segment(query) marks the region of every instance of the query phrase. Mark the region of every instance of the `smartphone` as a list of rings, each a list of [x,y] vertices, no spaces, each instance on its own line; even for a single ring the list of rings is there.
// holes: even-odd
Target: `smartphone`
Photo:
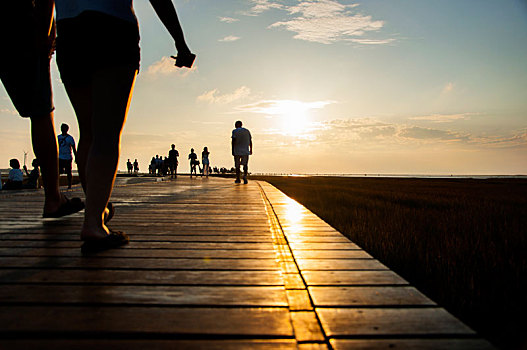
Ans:
[[[190,55],[180,56],[172,56],[170,57],[176,60],[175,65],[176,66],[180,68],[184,67],[191,68],[195,60],[196,56],[196,55],[191,53]]]

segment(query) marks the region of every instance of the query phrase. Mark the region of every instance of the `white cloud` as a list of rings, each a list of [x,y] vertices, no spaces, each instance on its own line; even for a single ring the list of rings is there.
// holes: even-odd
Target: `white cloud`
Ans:
[[[234,92],[226,94],[220,94],[219,90],[215,89],[208,91],[197,97],[197,101],[210,103],[223,104],[231,103],[231,102],[248,97],[251,92],[250,88],[246,87],[247,86],[242,86],[235,90]]]
[[[242,38],[236,36],[230,35],[228,36],[227,36],[223,38],[218,40],[218,41],[223,42],[231,42],[236,41]]]
[[[195,63],[191,69],[174,67],[175,60],[169,57],[165,56],[158,61],[149,66],[146,70],[146,74],[149,76],[170,75],[178,75],[184,77],[197,70],[197,66]]]
[[[238,21],[240,20],[235,18],[229,17],[219,17],[220,21],[222,22],[229,23],[233,23]]]
[[[470,119],[470,116],[475,115],[475,113],[462,113],[458,114],[447,114],[449,115],[441,114],[432,114],[432,115],[412,117],[408,118],[410,120],[414,120],[429,121],[435,123],[444,123],[453,122],[457,120],[463,120]]]
[[[366,45],[380,45],[389,44],[395,41],[395,39],[382,39],[378,40],[374,39],[350,39],[350,41],[356,43]]]
[[[271,9],[280,9],[284,8],[284,5],[283,5],[271,0],[250,0],[252,6],[250,10],[244,13],[246,15],[252,16],[256,16],[262,13]]]
[[[281,115],[293,112],[305,112],[314,109],[320,109],[330,104],[336,103],[333,101],[323,101],[305,102],[293,100],[263,100],[251,104],[235,107],[239,111],[256,113],[274,116],[277,115]]]
[[[364,15],[354,12],[353,9],[360,5],[356,4],[342,4],[336,0],[309,0],[299,1],[296,5],[288,6],[268,0],[253,0],[254,5],[248,14],[257,15],[272,8],[281,9],[287,11],[292,18],[272,24],[268,28],[284,28],[289,31],[296,33],[293,37],[296,39],[328,44],[340,41],[351,41],[358,44],[371,45],[378,45],[391,43],[395,39],[378,39],[364,38],[365,33],[378,31],[383,28],[385,22],[378,20],[373,20],[371,16]]]

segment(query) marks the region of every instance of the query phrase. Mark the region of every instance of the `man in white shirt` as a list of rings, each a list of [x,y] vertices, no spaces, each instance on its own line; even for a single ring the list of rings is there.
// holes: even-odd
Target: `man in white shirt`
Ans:
[[[243,165],[244,170],[244,174],[243,178],[244,184],[248,183],[247,179],[248,171],[248,163],[249,155],[252,155],[252,138],[250,133],[248,129],[242,127],[242,121],[236,121],[235,128],[232,132],[232,154],[234,157],[235,166],[236,170],[236,178],[235,183],[240,183],[240,165]]]
[[[75,144],[75,142],[72,136],[68,134],[69,129],[68,125],[63,123],[61,126],[61,130],[62,134],[58,135],[59,155],[59,174],[67,174],[68,184],[68,189],[71,189],[72,185],[72,163],[73,159],[72,155],[72,151],[76,158],[77,154]]]

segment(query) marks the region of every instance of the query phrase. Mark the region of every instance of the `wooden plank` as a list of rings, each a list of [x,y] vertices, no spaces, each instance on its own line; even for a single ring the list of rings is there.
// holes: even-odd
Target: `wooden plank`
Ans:
[[[296,341],[284,339],[246,340],[166,340],[150,339],[146,340],[138,339],[77,339],[72,340],[66,339],[47,339],[28,340],[2,340],[1,343],[4,349],[27,349],[80,350],[106,349],[119,350],[143,350],[147,349],[166,350],[182,349],[191,350],[199,350],[203,349],[214,350],[296,350],[297,346]]]
[[[309,286],[324,285],[408,285],[408,282],[395,273],[389,270],[379,271],[347,271],[303,271],[302,274],[306,282]]]
[[[309,287],[309,292],[313,299],[315,306],[324,307],[342,307],[381,306],[436,306],[436,304],[413,287],[401,286],[397,287],[373,286],[364,287]]]
[[[490,350],[495,349],[491,344],[486,341],[479,339],[377,339],[373,340],[369,339],[353,339],[331,339],[330,341],[334,350],[374,350],[395,349],[418,350]]]
[[[263,286],[257,287],[249,287],[215,286],[211,287],[197,286],[130,286],[114,285],[110,286],[104,285],[91,286],[37,285],[18,285],[5,285],[0,288],[0,303],[6,305],[14,303],[21,304],[51,304],[58,305],[62,304],[101,305],[115,304],[122,305],[138,305],[181,306],[189,305],[210,306],[265,307],[288,307],[284,288]]]
[[[317,307],[316,311],[320,318],[326,334],[330,337],[363,336],[396,336],[424,335],[428,336],[451,335],[475,335],[473,331],[451,315],[442,308],[421,308],[415,309],[401,308],[393,309],[371,308],[356,308],[350,309],[336,308],[326,309]]]
[[[293,250],[347,250],[362,249],[355,244],[350,242],[346,243],[298,243],[290,242],[290,245]]]
[[[296,311],[291,313],[291,317],[295,334],[295,338],[300,342],[315,341],[324,341],[325,339],[315,314],[314,312]]]
[[[154,241],[177,242],[197,242],[220,243],[233,243],[237,242],[246,243],[265,243],[272,242],[272,238],[269,234],[249,235],[216,235],[212,234],[208,235],[194,234],[175,234],[165,234],[161,235],[157,234],[128,234],[133,237],[133,242],[138,242],[145,241],[150,242]],[[78,233],[72,234],[46,234],[24,233],[5,233],[0,235],[0,241],[73,241],[78,242],[80,241],[80,237]]]
[[[169,285],[258,285],[279,286],[284,284],[280,271],[238,271],[234,273],[230,271],[162,271],[140,270],[52,270],[28,269],[0,269],[0,284],[12,283],[79,284],[122,284]]]
[[[175,249],[218,250],[273,250],[273,246],[272,242],[260,243],[252,243],[234,242],[220,243],[198,242],[147,242],[149,241],[135,242],[132,238],[129,244],[123,249]],[[82,242],[66,241],[0,241],[0,248],[20,247],[27,248],[35,247],[36,248],[78,248]]]
[[[86,257],[75,259],[64,257],[51,257],[47,258],[25,257],[0,257],[0,268],[30,268],[34,269],[39,268],[82,269],[140,269],[195,270],[278,270],[276,261],[272,259],[183,259],[176,258],[172,259],[136,258],[138,259],[114,258],[92,258]]]
[[[84,335],[95,335],[106,338],[118,335],[125,338],[127,334],[132,334],[136,337],[159,336],[166,335],[171,337],[184,336],[202,337],[207,336],[250,336],[255,338],[264,337],[293,337],[293,333],[288,310],[284,308],[187,308],[161,307],[116,307],[112,306],[102,307],[69,306],[59,307],[21,306],[0,306],[0,322],[3,326],[0,332],[0,336],[13,336],[18,335],[27,338],[33,334],[49,337],[66,337],[73,335],[80,337]]]
[[[363,250],[307,250],[294,250],[294,254],[295,258],[300,259],[366,259],[373,257]]]
[[[387,270],[387,267],[382,264],[378,260],[372,259],[296,259],[297,263],[299,267],[302,271],[309,270]]]
[[[273,259],[277,256],[274,250],[215,250],[209,249],[205,250],[189,249],[129,249],[126,247],[121,249],[116,249],[103,252],[96,255],[99,257],[139,258],[198,258],[209,259],[213,258],[220,259],[236,259],[243,258],[248,259],[252,258]],[[82,257],[79,243],[77,247],[71,248],[0,248],[0,257],[12,257],[16,256],[33,257]]]

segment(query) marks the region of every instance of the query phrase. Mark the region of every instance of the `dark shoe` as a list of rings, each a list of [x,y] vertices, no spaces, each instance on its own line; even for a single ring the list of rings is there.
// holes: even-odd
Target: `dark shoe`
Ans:
[[[238,179],[236,180],[235,181],[236,184],[238,184],[242,182]]]
[[[100,239],[85,241],[81,247],[81,252],[84,254],[94,253],[101,252],[106,250],[116,248],[125,245],[129,243],[129,237],[123,232],[110,230],[110,233],[105,237]]]
[[[108,215],[104,218],[104,224],[107,224],[113,217],[115,213],[115,209],[112,202],[108,202],[107,207],[109,211]]]
[[[243,182],[244,184],[248,184],[248,180],[245,178],[244,177]]]
[[[79,198],[72,198],[71,200],[64,196],[66,202],[61,205],[55,212],[51,213],[44,213],[42,218],[58,218],[75,213],[81,211],[85,206],[83,201]]]

